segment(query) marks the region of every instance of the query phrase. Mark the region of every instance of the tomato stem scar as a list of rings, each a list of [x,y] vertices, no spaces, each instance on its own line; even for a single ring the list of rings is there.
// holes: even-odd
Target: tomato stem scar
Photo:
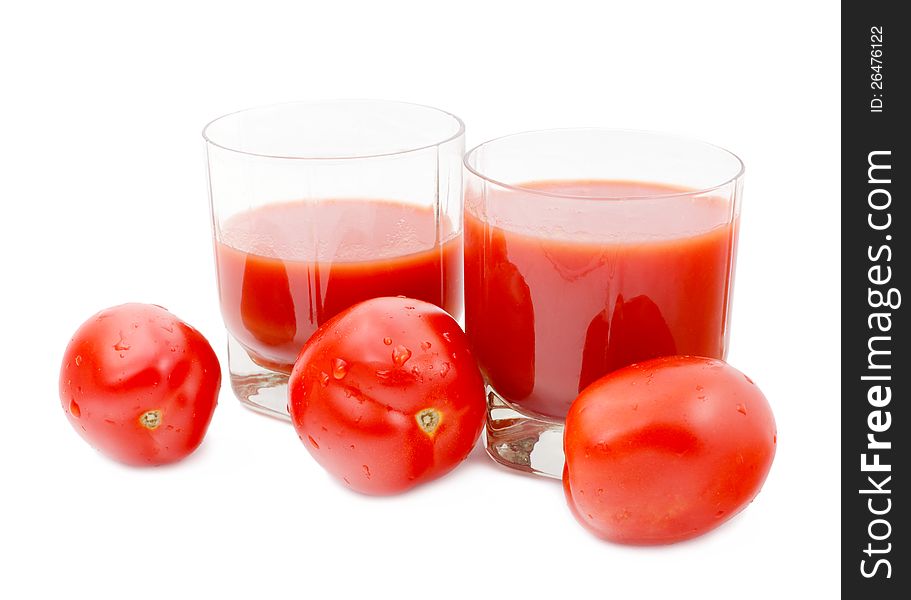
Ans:
[[[438,428],[440,424],[442,416],[440,412],[433,408],[426,408],[416,413],[415,418],[420,428],[428,435],[432,436]]]
[[[160,426],[162,421],[162,412],[159,408],[154,410],[151,410],[144,413],[139,417],[139,422],[141,426],[150,430],[154,430]]]

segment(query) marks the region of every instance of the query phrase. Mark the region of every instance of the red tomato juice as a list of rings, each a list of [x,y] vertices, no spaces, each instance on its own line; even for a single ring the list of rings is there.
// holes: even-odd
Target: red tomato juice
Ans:
[[[453,233],[453,225],[444,219],[438,227],[432,208],[379,200],[339,199],[316,201],[306,200],[266,205],[230,217],[220,226],[215,249],[222,312],[227,328],[256,363],[273,370],[289,372],[303,344],[321,324],[349,306],[372,297],[404,295],[436,304],[458,319],[462,310],[462,275],[461,236]]]
[[[484,196],[467,195],[465,217],[465,311],[467,332],[487,382],[503,397],[524,410],[562,419],[579,392],[602,375],[628,364],[663,355],[684,354],[723,358],[738,222],[727,199],[702,195],[685,195],[685,188],[640,182],[587,180],[525,183],[515,189],[488,187]],[[582,197],[568,200],[554,195]],[[678,197],[653,198],[672,193]]]

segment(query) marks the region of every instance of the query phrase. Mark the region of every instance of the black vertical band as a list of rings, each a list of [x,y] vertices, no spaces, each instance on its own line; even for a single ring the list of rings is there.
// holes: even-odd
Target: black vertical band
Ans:
[[[897,491],[909,487],[911,472],[907,467],[911,453],[911,410],[911,361],[908,354],[908,282],[911,269],[908,253],[911,162],[909,147],[911,102],[907,93],[911,64],[907,52],[911,23],[899,16],[906,6],[898,2],[845,1],[842,6],[842,199],[842,295],[842,566],[843,598],[903,599],[911,588],[911,564],[908,560],[908,496]]]

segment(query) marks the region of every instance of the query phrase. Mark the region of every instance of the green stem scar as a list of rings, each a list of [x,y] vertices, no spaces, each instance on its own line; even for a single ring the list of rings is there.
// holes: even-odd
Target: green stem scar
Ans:
[[[160,426],[162,421],[162,412],[159,408],[154,410],[151,410],[144,413],[138,419],[141,426],[150,430],[154,430]]]
[[[415,418],[419,426],[424,433],[432,437],[440,425],[442,418],[442,414],[434,408],[426,408],[416,413]]]

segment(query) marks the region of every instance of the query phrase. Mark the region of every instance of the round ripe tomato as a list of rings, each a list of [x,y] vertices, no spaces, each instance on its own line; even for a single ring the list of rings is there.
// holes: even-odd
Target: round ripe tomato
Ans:
[[[486,411],[484,384],[464,333],[448,313],[429,303],[401,297],[387,297],[368,300],[347,309],[323,325],[305,344],[294,366],[289,383],[289,410],[298,435],[309,451],[324,468],[354,490],[369,494],[394,494],[445,474],[468,456],[480,434]]]
[[[613,541],[634,544],[664,544],[694,537],[713,529],[739,512],[758,494],[770,468],[776,448],[776,426],[767,400],[750,379],[721,360],[683,356],[670,356],[639,363],[608,374],[584,390],[572,404],[565,423],[564,446],[566,461],[563,480],[567,501],[577,520],[597,535]]]
[[[111,458],[132,465],[160,465],[180,460],[195,450],[203,440],[216,404],[221,380],[220,364],[210,345],[200,333],[161,307],[136,303],[121,305],[101,311],[84,323],[75,333],[64,354],[59,384],[61,402],[70,422],[88,443]]]

